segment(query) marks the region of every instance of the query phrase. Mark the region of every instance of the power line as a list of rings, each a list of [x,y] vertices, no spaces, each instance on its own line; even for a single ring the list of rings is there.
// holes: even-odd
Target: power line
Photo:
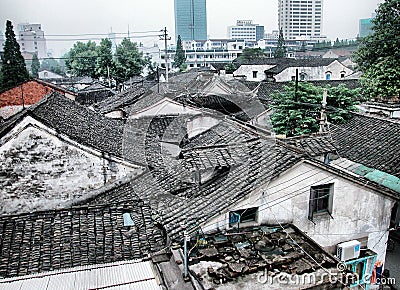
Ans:
[[[91,38],[67,38],[61,39],[53,38],[55,39],[39,38],[35,38],[27,37],[29,38],[25,38],[18,40],[22,42],[27,41],[45,42],[49,42],[53,41],[57,42],[58,41],[62,42],[73,41],[98,40],[107,39],[118,40],[126,38],[129,38],[127,37],[105,37],[101,38],[97,37]],[[159,36],[160,35],[134,35],[130,37],[134,39],[141,38],[146,38],[153,37],[155,38]]]
[[[105,36],[114,35],[128,35],[128,33],[126,32],[111,32],[109,33],[93,33],[75,34],[46,34],[45,36],[57,37],[61,37],[68,36],[66,37],[73,36],[88,36],[95,35],[93,36],[107,35]],[[160,31],[158,30],[150,30],[148,31],[137,31],[131,32],[130,30],[129,34],[151,33],[156,33]]]

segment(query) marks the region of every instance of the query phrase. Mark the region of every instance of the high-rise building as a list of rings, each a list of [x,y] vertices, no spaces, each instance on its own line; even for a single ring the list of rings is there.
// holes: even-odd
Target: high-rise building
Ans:
[[[372,28],[373,26],[373,22],[371,21],[375,18],[376,14],[374,14],[373,13],[372,18],[360,19],[359,24],[359,37],[365,37],[369,35],[373,32]]]
[[[182,40],[207,40],[207,23],[206,4],[206,0],[175,0],[175,30],[176,40],[180,34]]]
[[[253,20],[237,20],[237,22],[236,26],[229,26],[228,29],[228,38],[234,40],[257,41],[264,38],[264,26],[259,25],[257,24],[253,24]]]
[[[326,37],[322,36],[323,12],[323,0],[279,0],[279,27],[282,29],[285,40],[317,40]]]
[[[18,41],[21,48],[21,52],[37,53],[38,58],[42,58],[47,56],[47,52],[46,41],[44,34],[44,32],[41,28],[41,24],[35,24],[23,23],[18,25]]]

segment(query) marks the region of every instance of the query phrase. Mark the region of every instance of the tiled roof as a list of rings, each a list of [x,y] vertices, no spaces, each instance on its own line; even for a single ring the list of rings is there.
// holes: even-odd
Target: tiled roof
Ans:
[[[94,109],[99,112],[105,114],[115,110],[123,108],[131,105],[138,101],[138,100],[147,90],[140,84],[135,84],[130,88],[122,92],[110,97],[103,100],[93,105]]]
[[[122,146],[124,133],[124,124],[122,121],[108,118],[74,102],[57,93],[53,92],[47,96],[34,106],[29,108],[5,122],[0,129],[0,137],[7,133],[13,126],[26,116],[31,116],[58,132],[67,136],[73,140],[83,145],[91,147],[114,156],[123,157],[132,161],[135,156],[128,156],[123,154]]]
[[[214,169],[214,176],[200,185],[191,179],[193,167],[180,164],[172,164],[173,160],[169,159],[160,151],[151,150],[151,154],[146,155],[150,171],[119,187],[108,191],[97,196],[94,201],[100,203],[114,202],[118,200],[129,200],[132,194],[139,194],[144,200],[149,202],[155,214],[159,215],[171,238],[177,239],[181,233],[180,223],[184,222],[188,225],[207,221],[210,217],[224,210],[247,195],[253,190],[273,178],[299,161],[300,156],[294,154],[285,148],[277,145],[272,141],[260,139],[254,134],[240,130],[233,125],[233,131],[226,130],[228,126],[216,126],[200,135],[183,148],[188,151],[193,150],[193,154],[201,147],[219,147],[212,154],[227,148],[236,143],[235,150],[241,147],[242,151],[242,158],[236,162],[229,161]],[[146,140],[147,146],[161,147],[158,141],[154,138],[150,138]]]
[[[65,89],[43,81],[36,79],[30,79],[12,88],[0,92],[0,107],[11,106],[26,105],[24,106],[32,105],[36,103],[40,100],[47,94],[53,91],[56,91],[62,94],[68,93],[67,92]],[[73,95],[73,93],[68,92],[69,94]]]
[[[151,216],[149,207],[136,197],[132,195],[130,201],[125,203],[112,204],[97,206],[86,206],[54,211],[37,212],[18,215],[0,216],[0,278],[17,276],[65,268],[134,259],[146,257],[150,253],[160,250],[164,245],[163,228],[154,222]],[[135,226],[124,226],[123,213],[129,213]]]
[[[337,147],[339,155],[353,161],[378,170],[400,177],[400,124],[389,120],[376,117],[365,116],[354,112],[352,118],[345,123],[340,125],[332,125],[331,129],[333,138]]]
[[[280,141],[288,145],[293,146],[306,152],[311,157],[319,156],[323,155],[327,153],[333,153],[337,151],[335,147],[334,142],[330,134],[326,133],[320,133],[322,134],[317,134],[294,137],[284,139],[280,139]]]
[[[83,89],[78,92],[78,96],[76,97],[76,101],[81,104],[84,105],[88,106],[102,101],[116,94],[114,91],[107,87],[99,83],[95,83],[91,85],[90,86]]]
[[[57,131],[66,135],[78,143],[98,149],[113,154],[121,155],[120,141],[123,131],[123,123],[120,121],[106,118],[95,112],[57,94],[53,93],[43,102],[30,111],[32,115],[44,123]]]

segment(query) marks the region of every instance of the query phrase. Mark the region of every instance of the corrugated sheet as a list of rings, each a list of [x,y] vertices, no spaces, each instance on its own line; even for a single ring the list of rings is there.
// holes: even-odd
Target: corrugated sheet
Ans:
[[[60,271],[56,271],[34,275],[18,277],[11,279],[0,280],[0,289],[9,290],[31,290],[35,289],[48,290],[68,290],[72,289],[77,290],[82,290],[102,288],[117,290],[127,289],[134,290],[157,290],[161,289],[156,280],[150,261],[143,262],[132,261],[128,262],[123,262],[85,267],[73,268]]]

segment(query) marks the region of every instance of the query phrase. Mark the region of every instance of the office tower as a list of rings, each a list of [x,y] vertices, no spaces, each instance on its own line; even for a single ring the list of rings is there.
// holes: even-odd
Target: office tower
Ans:
[[[253,20],[237,20],[236,26],[229,26],[228,29],[228,39],[239,40],[253,41],[257,41],[264,38],[264,26],[262,26],[257,24],[253,24]]]
[[[360,19],[359,24],[359,37],[365,37],[371,34],[373,31],[372,26],[373,28],[373,24],[372,20],[375,18],[376,14],[374,14],[373,13],[372,18]]]
[[[323,14],[323,0],[279,0],[279,27],[282,29],[285,40],[317,40],[323,38],[322,34]]]
[[[179,34],[182,40],[207,40],[207,25],[206,4],[206,0],[175,0],[175,32],[176,40]]]

